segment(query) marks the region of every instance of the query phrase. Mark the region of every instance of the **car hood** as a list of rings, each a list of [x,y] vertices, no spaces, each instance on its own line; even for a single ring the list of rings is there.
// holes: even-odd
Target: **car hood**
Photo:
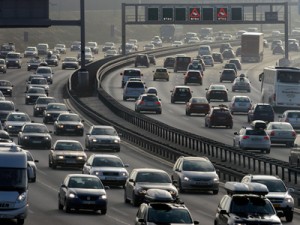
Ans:
[[[40,137],[42,136],[43,137],[48,137],[46,136],[51,137],[49,133],[22,133],[23,136]]]
[[[67,113],[70,111],[58,111],[52,110],[54,111],[50,110],[52,111],[45,111],[45,113],[50,114],[56,114]]]
[[[60,151],[61,150],[55,150],[54,153],[56,155],[62,155],[77,156],[86,156],[86,154],[82,151],[68,151],[64,150]]]
[[[268,198],[278,198],[282,199],[287,197],[290,195],[286,192],[270,192],[265,196]]]
[[[176,189],[173,184],[169,183],[157,183],[143,182],[139,182],[135,184],[137,185],[136,186],[141,188],[148,189],[155,189],[172,190],[176,190]]]
[[[26,123],[30,123],[30,121],[6,121],[5,124],[5,126],[22,126]]]
[[[116,172],[120,172],[118,173],[122,172],[126,172],[128,171],[124,168],[120,167],[93,167],[91,171],[91,172],[95,171],[108,172],[113,172],[111,171]]]
[[[57,124],[66,125],[84,125],[80,122],[72,121],[58,121]]]
[[[119,137],[118,136],[104,135],[91,135],[90,138],[91,139],[106,140],[112,140],[119,139]]]
[[[275,214],[273,215],[265,214],[267,215],[259,214],[250,214],[243,213],[239,214],[229,214],[232,215],[230,216],[235,218],[235,220],[239,220],[242,225],[244,223],[241,221],[249,221],[247,222],[253,221],[254,223],[254,220],[256,224],[260,222],[268,221],[272,221],[272,224],[279,224],[280,220]]]
[[[79,195],[82,194],[98,195],[106,195],[106,191],[103,189],[91,189],[75,188],[69,188],[69,192],[72,192]]]
[[[190,178],[200,178],[198,177],[205,178],[213,178],[217,177],[217,176],[216,172],[207,172],[191,171],[184,171],[183,174],[183,176],[186,176]]]

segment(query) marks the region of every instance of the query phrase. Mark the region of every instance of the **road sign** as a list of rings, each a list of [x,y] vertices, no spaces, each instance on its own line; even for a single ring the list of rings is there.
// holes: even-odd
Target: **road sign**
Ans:
[[[162,8],[162,20],[165,21],[173,21],[174,19],[174,17],[173,8]]]
[[[190,8],[189,11],[189,20],[194,21],[200,20],[201,19],[201,15],[200,10],[202,10],[198,7],[199,8],[195,7],[192,7],[194,8]]]
[[[217,8],[217,13],[216,17],[218,21],[227,21],[228,19],[228,9],[225,7],[220,7],[222,8]]]
[[[186,19],[186,8],[175,8],[175,21],[185,21]]]
[[[232,7],[231,10],[231,20],[234,21],[242,21],[243,19],[243,12],[242,7]]]
[[[202,20],[205,21],[213,21],[214,19],[214,8],[210,7],[203,7],[202,10]]]
[[[149,8],[151,7],[147,8],[147,20],[150,21],[158,21],[159,18],[158,13],[158,8]]]
[[[278,12],[265,12],[265,21],[270,22],[274,22],[278,21]]]

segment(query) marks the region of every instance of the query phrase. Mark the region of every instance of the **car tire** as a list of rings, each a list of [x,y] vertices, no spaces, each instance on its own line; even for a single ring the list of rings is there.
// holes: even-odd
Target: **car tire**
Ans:
[[[130,203],[130,200],[127,198],[125,188],[124,191],[124,202],[126,203]]]
[[[59,210],[63,210],[63,206],[60,202],[60,195],[58,198],[58,208]]]
[[[217,195],[219,193],[219,189],[211,191],[213,192],[213,195]]]
[[[25,219],[17,219],[17,224],[19,225],[23,225],[25,221]]]
[[[191,113],[187,111],[186,110],[186,115],[189,116],[191,115]]]
[[[107,213],[107,209],[101,209],[100,211],[101,215],[105,215]]]
[[[136,196],[134,192],[133,191],[132,198],[132,202],[133,206],[139,206],[139,203]]]
[[[270,154],[270,149],[267,149],[266,152],[266,154]]]
[[[178,185],[178,189],[179,193],[184,193],[185,191],[182,187],[181,181],[179,178]]]
[[[292,222],[293,218],[293,211],[288,211],[286,212],[285,213],[285,217],[287,222]]]
[[[160,110],[155,113],[159,114],[162,114],[162,111]]]
[[[64,208],[66,213],[70,213],[71,211],[71,209],[67,203],[65,199],[65,201]]]
[[[52,169],[56,169],[57,167],[56,163],[52,162],[51,167]]]

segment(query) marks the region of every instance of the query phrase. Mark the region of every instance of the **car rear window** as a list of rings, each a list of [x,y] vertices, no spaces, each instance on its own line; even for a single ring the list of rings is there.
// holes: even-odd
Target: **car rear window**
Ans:
[[[127,89],[128,87],[131,88],[144,88],[144,84],[141,82],[128,82],[127,85]]]
[[[287,116],[289,118],[300,118],[300,112],[289,112]]]
[[[156,69],[156,72],[167,72],[167,70],[165,69]]]
[[[125,70],[124,73],[125,76],[140,76],[140,71],[136,70]]]
[[[195,77],[201,76],[200,75],[200,73],[198,72],[188,72],[188,76]]]
[[[158,99],[155,95],[151,96],[153,95],[149,95],[147,96],[143,96],[142,100],[145,101],[151,102],[155,102],[159,100]]]
[[[176,92],[179,92],[186,93],[191,91],[187,88],[178,88],[177,87]]]
[[[235,100],[235,102],[250,102],[250,99],[248,98],[240,97],[236,97]]]
[[[260,129],[256,129],[254,130],[248,130],[246,131],[246,135],[253,135],[262,136],[266,135],[265,131]]]
[[[270,112],[273,111],[271,106],[265,105],[263,106],[257,106],[255,109],[255,111],[260,112],[266,111]]]

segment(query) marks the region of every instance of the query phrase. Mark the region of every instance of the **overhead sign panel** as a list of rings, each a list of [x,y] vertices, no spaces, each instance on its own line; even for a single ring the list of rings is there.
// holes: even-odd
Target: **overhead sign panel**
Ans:
[[[214,21],[214,8],[212,7],[205,7],[203,8],[202,9],[202,20],[205,21]]]
[[[46,27],[50,26],[49,11],[49,0],[0,0],[0,27]]]
[[[201,8],[199,7],[192,7],[194,8],[190,8],[189,11],[189,20],[194,21],[202,20],[201,19],[201,10],[200,12]]]
[[[185,21],[186,19],[186,8],[175,8],[175,21]]]
[[[243,8],[241,7],[232,7],[231,10],[231,20],[234,21],[242,21],[243,19]]]
[[[167,8],[162,8],[162,20],[165,21],[173,21],[174,19],[174,17],[173,8],[169,8],[165,7]]]
[[[228,8],[224,7],[218,7],[216,11],[216,19],[219,21],[227,21],[228,19]]]
[[[159,14],[158,7],[154,8],[155,7],[148,7],[147,10],[147,14],[146,12],[147,16],[147,20],[150,21],[158,21],[159,19]]]
[[[275,22],[278,21],[278,12],[265,12],[265,21],[271,22]]]

